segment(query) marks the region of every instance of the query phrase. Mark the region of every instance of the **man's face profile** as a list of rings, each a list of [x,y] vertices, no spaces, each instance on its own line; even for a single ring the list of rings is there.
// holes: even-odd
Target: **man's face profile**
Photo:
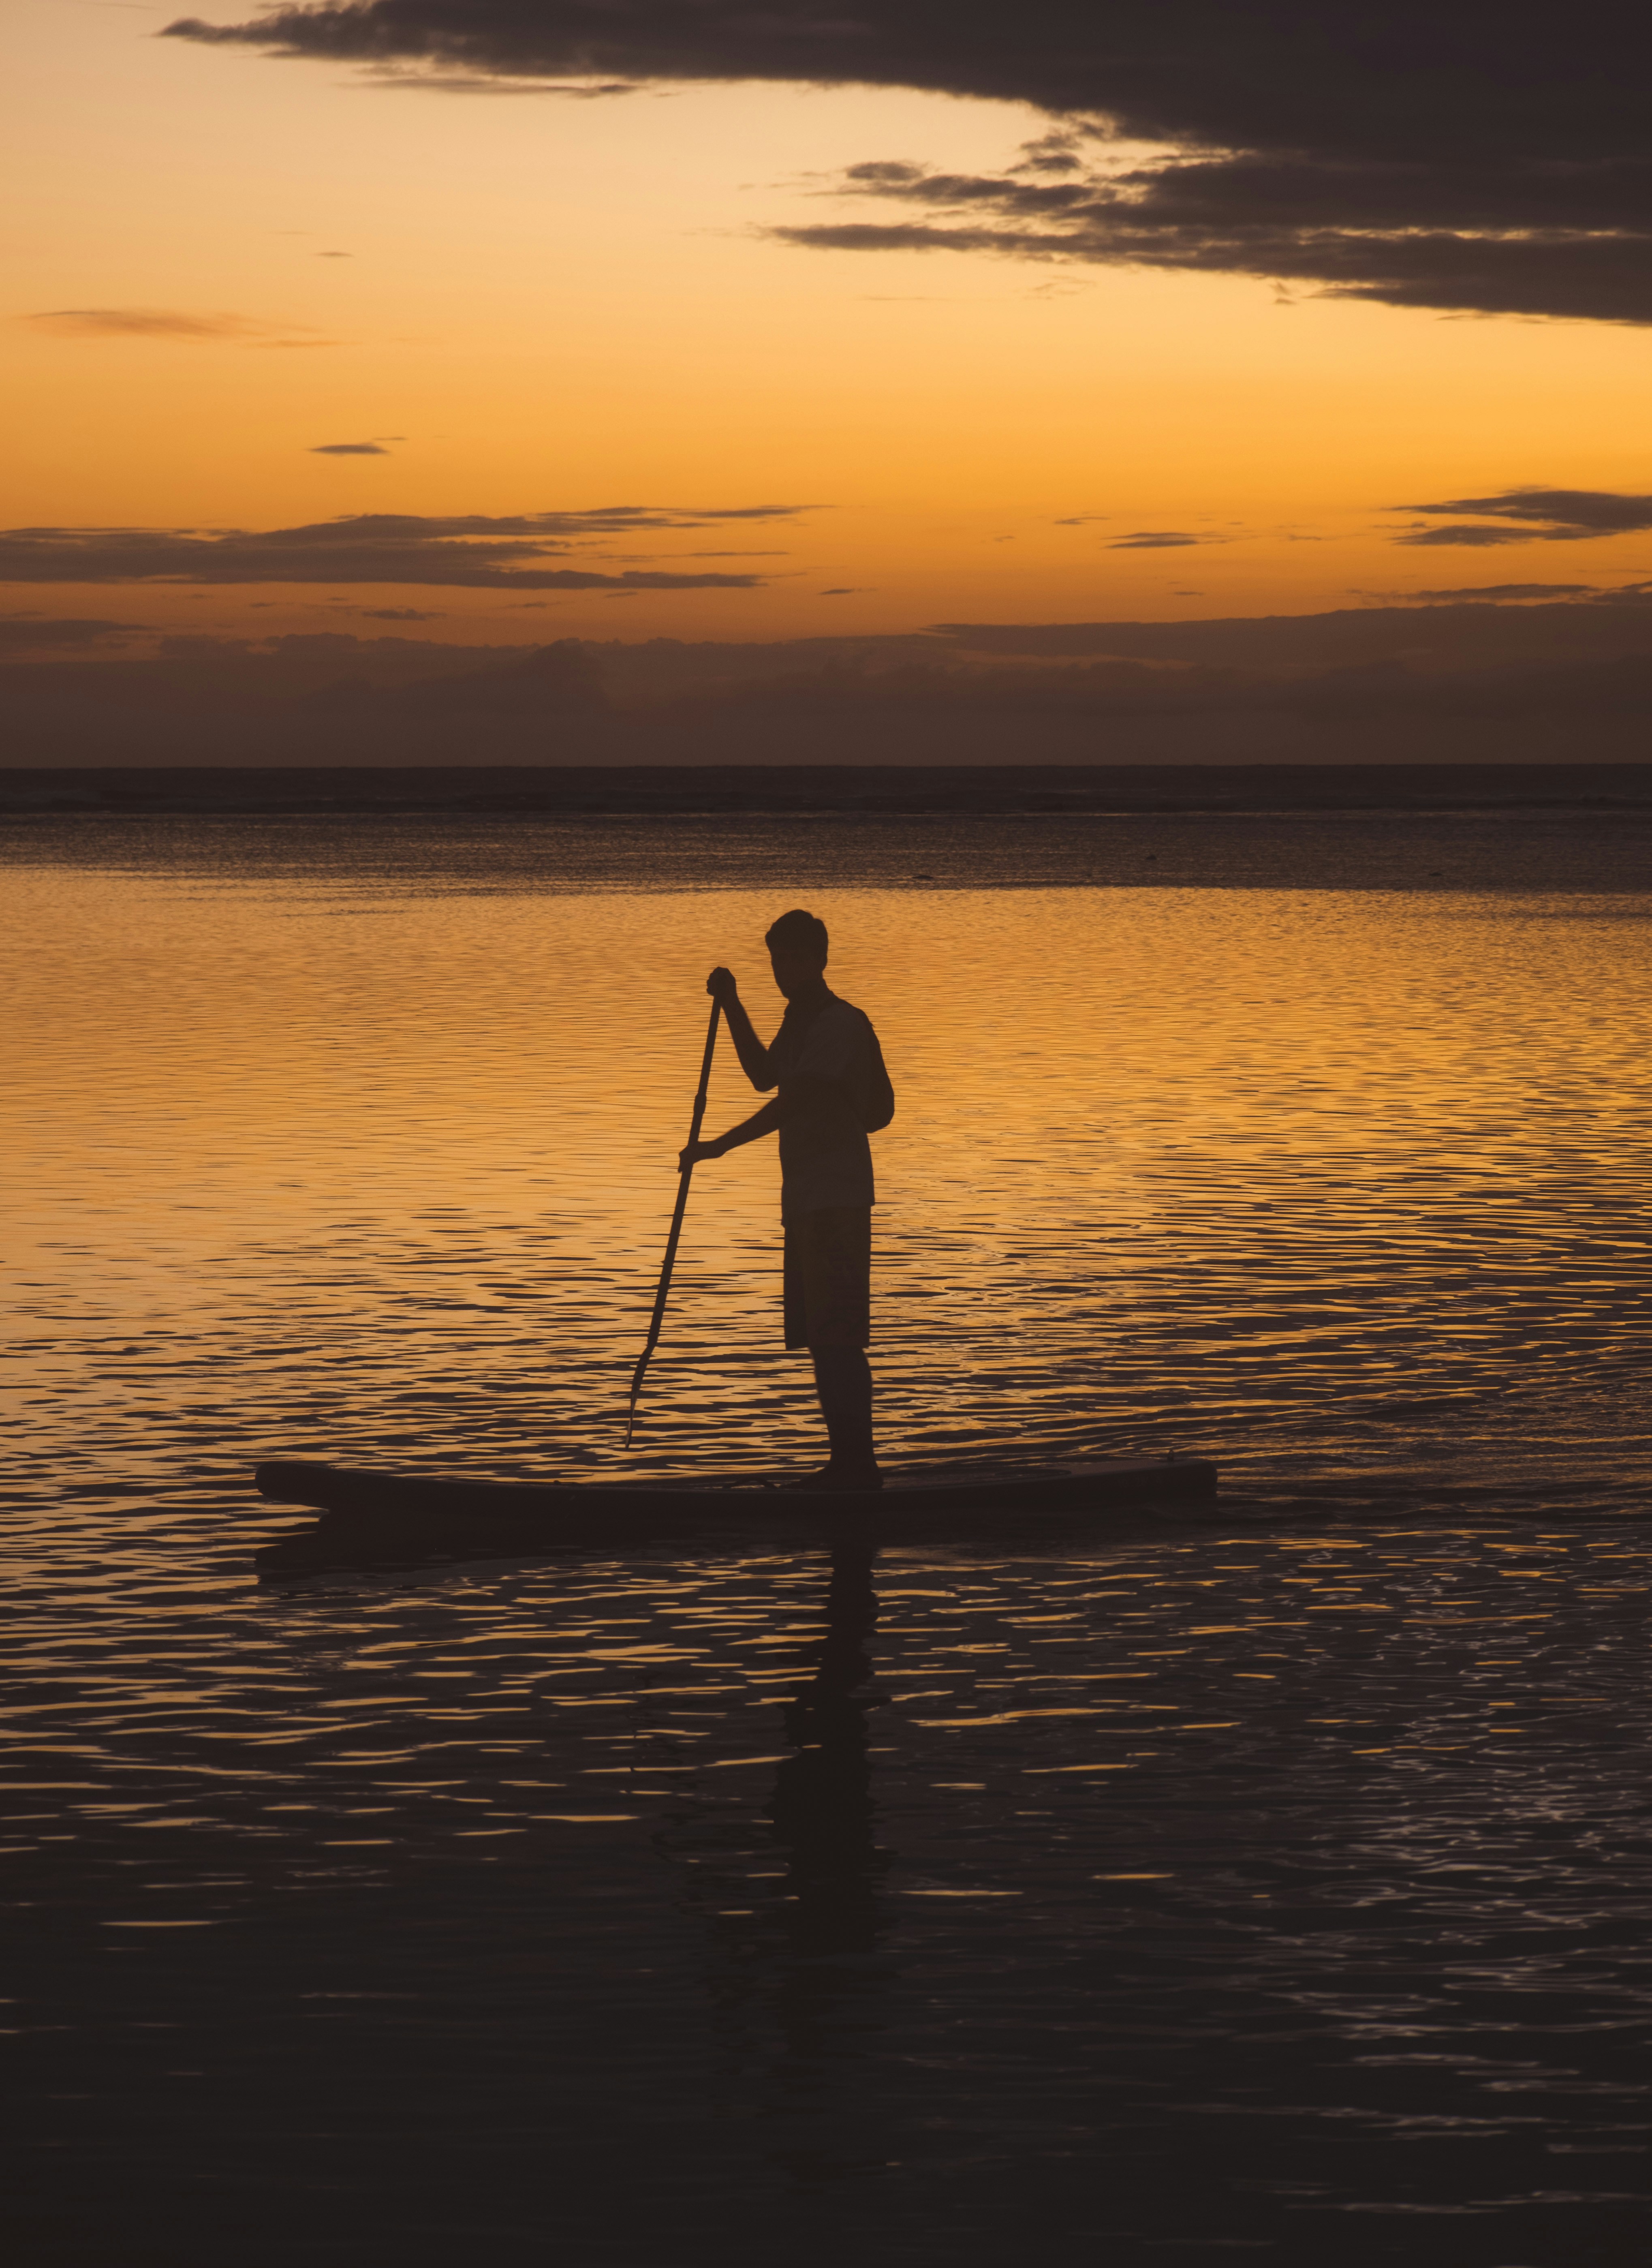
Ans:
[[[790,1000],[807,990],[820,978],[826,964],[823,957],[790,950],[771,948],[770,957],[775,985],[784,998]]]

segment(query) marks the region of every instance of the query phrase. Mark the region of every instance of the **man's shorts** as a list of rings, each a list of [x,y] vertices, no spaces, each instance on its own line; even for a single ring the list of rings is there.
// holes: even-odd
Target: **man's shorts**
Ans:
[[[827,1206],[811,1211],[786,1227],[784,1238],[783,1293],[785,1343],[788,1349],[866,1347],[870,1338],[870,1206]]]

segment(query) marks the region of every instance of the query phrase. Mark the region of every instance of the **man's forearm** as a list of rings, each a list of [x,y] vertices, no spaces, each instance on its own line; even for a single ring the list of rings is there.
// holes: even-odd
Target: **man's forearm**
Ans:
[[[731,992],[723,998],[723,1012],[740,1064],[749,1080],[760,1093],[775,1086],[777,1078],[770,1064],[768,1051],[758,1037],[747,1012],[737,992]]]

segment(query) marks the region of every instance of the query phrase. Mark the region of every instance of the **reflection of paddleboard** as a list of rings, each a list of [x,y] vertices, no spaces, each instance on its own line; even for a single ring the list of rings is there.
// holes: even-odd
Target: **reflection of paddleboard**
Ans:
[[[399,1475],[309,1462],[268,1462],[256,1467],[255,1485],[268,1500],[323,1509],[315,1527],[268,1546],[254,1556],[262,1570],[296,1572],[306,1566],[550,1545],[771,1529],[792,1538],[802,1529],[823,1537],[852,1531],[874,1541],[943,1540],[952,1534],[1005,1533],[1036,1524],[1083,1527],[1117,1509],[1207,1501],[1215,1493],[1216,1469],[1208,1462],[1177,1458],[1016,1468],[1005,1465],[897,1473],[879,1492],[802,1492],[750,1476],[716,1476],[643,1484],[494,1483]]]

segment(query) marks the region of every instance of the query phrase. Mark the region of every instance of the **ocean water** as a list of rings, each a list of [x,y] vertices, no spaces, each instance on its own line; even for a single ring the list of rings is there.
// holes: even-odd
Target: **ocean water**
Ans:
[[[1499,2268],[1638,2257],[1652,2182],[1647,1350],[1652,1335],[1645,1002],[1652,991],[1644,836],[1619,819],[1487,814],[1053,821],[33,821],[4,837],[9,1232],[10,2203],[18,2258],[81,2267],[756,2257],[988,2264],[1021,2256],[1030,2225],[1100,2261],[1344,2256]],[[875,1371],[885,1462],[1186,1452],[1222,1466],[1214,1512],[1118,1517],[1077,1548],[1007,1535],[866,1557],[630,1548],[259,1582],[252,1550],[305,1523],[247,1485],[262,1455],[561,1478],[805,1465],[819,1454],[805,1364],[780,1348],[773,1145],[698,1170],[664,1340],[628,1456],[624,1393],[650,1303],[705,1027],[704,971],[731,964],[760,1025],[777,1018],[761,932],[797,901],[832,925],[833,984],[876,1020],[900,1101],[877,1155]],[[755,1106],[724,1045],[708,1123]]]

